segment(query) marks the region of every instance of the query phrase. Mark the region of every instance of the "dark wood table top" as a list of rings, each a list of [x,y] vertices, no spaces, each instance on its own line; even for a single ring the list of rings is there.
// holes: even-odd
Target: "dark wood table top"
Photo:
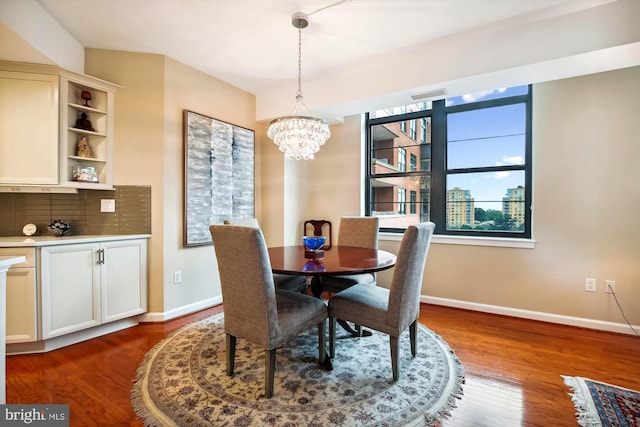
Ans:
[[[369,273],[385,270],[395,266],[396,256],[390,252],[366,248],[334,245],[331,249],[324,251],[324,257],[317,259],[305,259],[305,246],[285,246],[268,248],[273,273],[315,276],[332,275],[343,275]]]

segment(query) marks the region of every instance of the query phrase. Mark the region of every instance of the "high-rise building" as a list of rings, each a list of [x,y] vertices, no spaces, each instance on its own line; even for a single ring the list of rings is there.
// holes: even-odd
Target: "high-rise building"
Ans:
[[[475,218],[475,203],[469,190],[466,190],[456,187],[447,191],[446,201],[447,205],[446,213],[446,218],[447,228],[459,228],[465,225],[472,227],[474,226]]]
[[[517,186],[519,187],[507,189],[507,193],[506,196],[502,198],[502,212],[505,217],[510,217],[518,224],[523,224],[525,220],[525,207],[524,203],[525,197],[524,190],[525,190],[523,186]]]

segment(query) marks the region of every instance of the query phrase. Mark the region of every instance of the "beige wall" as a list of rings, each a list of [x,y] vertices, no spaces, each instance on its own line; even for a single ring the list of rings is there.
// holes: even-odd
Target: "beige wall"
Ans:
[[[271,139],[266,136],[266,124],[262,130],[264,139],[263,174],[264,188],[261,225],[268,243],[273,245],[292,244],[299,244],[302,238],[304,221],[308,219],[328,219],[335,225],[334,238],[337,239],[337,229],[341,215],[361,215],[362,160],[361,153],[361,116],[351,116],[346,118],[343,124],[331,126],[332,136],[316,155],[314,160],[306,160],[296,161],[286,160]]]
[[[215,267],[215,258],[212,245],[183,248],[183,149],[183,111],[187,109],[251,129],[256,129],[254,96],[164,56],[92,49],[86,49],[86,73],[124,86],[116,94],[115,140],[114,144],[115,184],[146,184],[152,186],[152,237],[150,241],[149,294],[149,312],[165,313],[172,318],[171,310],[183,310],[187,307],[201,307],[204,301],[212,301],[221,296],[219,280]],[[173,272],[182,270],[183,284],[173,285]],[[256,163],[260,172],[260,146],[256,150]]]
[[[640,325],[640,117],[640,67],[535,85],[533,94],[534,112],[534,249],[455,245],[433,243],[430,253],[421,295],[472,304],[494,306],[617,323],[625,323],[613,298],[604,292],[604,279],[615,279],[619,299],[631,323]],[[359,117],[350,117],[341,125],[332,126],[332,137],[308,167],[305,185],[310,196],[304,217],[327,218],[338,224],[340,215],[351,215],[360,213],[361,134]],[[584,292],[584,277],[595,277],[598,281],[598,292]],[[399,242],[382,241],[381,248],[396,252]],[[380,274],[380,282],[389,277],[387,272]],[[300,228],[301,223],[288,226]]]
[[[613,299],[604,293],[604,279],[616,279],[618,297],[631,323],[640,324],[640,231],[637,218],[640,208],[639,136],[640,132],[640,67],[535,85],[534,92],[534,249],[501,248],[434,243],[431,249],[422,292],[423,296],[484,306],[494,306],[609,322],[625,323]],[[152,236],[150,251],[150,311],[167,313],[221,297],[211,246],[182,249],[182,111],[186,108],[256,130],[256,213],[270,245],[296,242],[300,239],[302,223],[307,218],[329,218],[338,227],[340,215],[356,215],[362,213],[362,149],[360,116],[352,116],[331,128],[333,136],[312,161],[288,162],[265,135],[267,123],[254,123],[255,97],[163,56],[87,49],[86,73],[123,85],[116,95],[115,160],[115,183],[121,185],[152,185]],[[598,291],[590,294],[584,291],[584,277],[598,278]],[[171,284],[174,270],[183,270],[183,285]],[[398,241],[381,241],[381,248],[397,252]],[[391,272],[380,273],[380,282],[387,280]]]
[[[164,306],[163,275],[164,254],[162,244],[164,236],[163,217],[164,192],[163,155],[164,124],[163,120],[164,88],[164,58],[160,55],[90,49],[85,50],[85,73],[124,86],[115,93],[114,125],[114,185],[151,185],[151,229],[152,237],[149,242],[149,280],[148,307],[149,311],[162,311]]]

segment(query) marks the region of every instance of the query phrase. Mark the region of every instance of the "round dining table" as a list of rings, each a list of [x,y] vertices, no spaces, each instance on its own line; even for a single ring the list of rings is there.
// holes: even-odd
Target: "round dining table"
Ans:
[[[269,247],[268,252],[273,273],[293,275],[303,275],[311,277],[311,293],[320,299],[323,291],[322,284],[322,277],[334,275],[350,275],[368,273],[373,273],[391,268],[396,264],[396,255],[383,250],[358,247],[334,245],[329,249],[317,252],[322,255],[313,257],[304,245],[292,246]],[[371,336],[371,331],[356,331],[343,320],[338,319],[338,324],[353,336]],[[333,370],[332,363],[327,353],[323,367],[328,370]]]
[[[305,275],[311,277],[311,293],[319,299],[323,293],[322,276],[351,275],[376,272],[388,269],[394,266],[396,261],[396,255],[383,250],[367,248],[335,245],[324,251],[321,257],[311,257],[304,245],[293,246],[269,247],[268,251],[273,273],[296,275]],[[370,335],[369,331],[358,332],[349,326],[345,321],[339,320],[340,325],[353,336]]]
[[[271,265],[273,273],[296,275],[304,275],[312,277],[311,289],[314,296],[320,297],[322,293],[322,276],[349,275],[368,273],[373,273],[391,268],[395,265],[396,255],[383,250],[348,246],[333,246],[329,249],[324,251],[322,257],[310,257],[304,245],[298,246],[285,246],[268,248]]]

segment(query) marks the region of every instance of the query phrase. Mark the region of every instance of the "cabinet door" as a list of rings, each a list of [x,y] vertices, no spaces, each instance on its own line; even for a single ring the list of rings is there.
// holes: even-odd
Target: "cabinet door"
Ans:
[[[7,274],[7,299],[6,314],[7,318],[6,339],[7,344],[23,342],[37,341],[37,325],[36,321],[37,317],[36,304],[36,284],[35,267],[26,268],[12,267]]]
[[[16,248],[0,248],[0,256],[25,256],[25,262],[14,265],[7,273],[6,302],[6,340],[7,344],[36,341],[38,337],[37,287],[36,278],[35,248],[18,247]]]
[[[100,271],[98,263],[98,244],[71,244],[69,245],[49,246],[41,248],[41,282],[42,304],[42,334],[44,339],[99,325],[101,321],[100,304]]]
[[[102,243],[101,248],[104,252],[103,258],[104,262],[101,266],[102,322],[108,322],[128,317],[146,312],[147,306],[147,243],[145,239],[131,240],[108,242]]]
[[[43,185],[58,184],[59,138],[58,76],[52,75],[0,71],[0,184],[24,184]]]

